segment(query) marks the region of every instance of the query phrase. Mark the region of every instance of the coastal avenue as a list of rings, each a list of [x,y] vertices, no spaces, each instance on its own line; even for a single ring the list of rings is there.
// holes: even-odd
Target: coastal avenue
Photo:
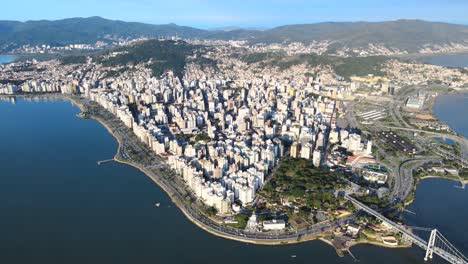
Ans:
[[[315,224],[306,228],[285,232],[269,232],[265,233],[251,232],[230,227],[222,223],[217,222],[206,216],[201,210],[199,201],[184,187],[184,183],[177,177],[173,173],[167,166],[162,159],[142,145],[137,137],[124,126],[118,118],[106,110],[86,99],[80,98],[73,98],[78,104],[84,106],[86,114],[102,123],[114,136],[119,142],[120,146],[116,156],[116,160],[136,167],[141,170],[169,194],[172,199],[189,219],[196,224],[207,231],[219,236],[227,238],[250,243],[267,244],[275,244],[296,242],[302,239],[306,240],[315,237],[324,232],[333,229],[354,219],[354,215],[350,215],[338,218],[334,220],[326,221]],[[137,154],[139,157],[132,157]]]
[[[346,194],[345,199],[349,200],[356,206],[367,213],[373,215],[378,219],[386,223],[396,230],[397,230],[407,237],[410,241],[424,250],[426,250],[425,261],[432,259],[433,252],[450,263],[459,264],[464,264],[468,263],[468,259],[461,253],[446,239],[435,229],[432,231],[431,236],[428,243],[422,239],[411,232],[404,227],[388,219],[369,207],[360,202],[354,198]]]
[[[439,162],[442,160],[438,157],[425,157],[423,158],[411,158],[401,162],[395,172],[395,180],[390,197],[395,202],[403,201],[410,193],[413,188],[414,180],[412,172],[417,168],[425,164]]]

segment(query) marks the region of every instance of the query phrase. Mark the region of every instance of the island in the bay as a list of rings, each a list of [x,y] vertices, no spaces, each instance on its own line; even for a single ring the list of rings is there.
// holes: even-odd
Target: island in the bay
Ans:
[[[468,179],[467,158],[468,144],[466,139],[435,118],[431,109],[436,96],[444,93],[466,91],[468,83],[468,70],[464,68],[450,68],[419,63],[403,55],[410,53],[434,53],[467,49],[462,45],[424,45],[418,50],[392,49],[375,43],[359,48],[338,46],[331,41],[261,43],[244,40],[226,40],[207,34],[204,38],[136,38],[94,44],[69,44],[61,47],[20,45],[3,49],[24,59],[0,66],[0,93],[4,99],[13,96],[43,96],[58,94],[75,102],[82,110],[81,117],[95,119],[102,123],[120,143],[115,159],[139,168],[167,192],[174,202],[193,223],[218,236],[251,243],[277,245],[316,239],[321,239],[333,245],[340,254],[356,243],[369,243],[391,247],[404,247],[413,243],[427,251],[426,258],[436,254],[449,261],[464,260],[453,248],[444,249],[434,245],[435,240],[443,237],[433,229],[429,241],[422,240],[403,224],[398,214],[413,200],[417,181],[425,177],[443,177],[459,181],[462,188]],[[31,53],[41,53],[41,61],[29,58]],[[87,51],[71,55],[75,49]]]

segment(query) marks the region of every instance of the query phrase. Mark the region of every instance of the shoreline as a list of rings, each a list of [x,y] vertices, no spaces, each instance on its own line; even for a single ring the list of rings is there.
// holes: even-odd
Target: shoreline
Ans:
[[[412,246],[412,244],[404,245],[398,245],[394,246],[378,242],[367,240],[364,241],[361,241],[353,242],[351,246],[348,248],[351,248],[355,246],[364,245],[369,245],[376,246],[384,248],[392,249],[407,248],[411,248]]]
[[[439,94],[430,101],[430,105],[428,106],[430,109],[430,114],[439,122],[445,125],[451,129],[457,136],[462,137],[466,139],[466,137],[461,133],[457,131],[453,128],[446,122],[440,119],[435,113],[434,109],[436,101],[439,97],[446,96],[455,96],[459,95],[466,96],[468,95],[468,88],[464,90],[460,90],[446,91]]]
[[[143,173],[168,195],[174,204],[183,214],[191,222],[203,230],[215,236],[227,239],[250,244],[269,246],[289,245],[318,240],[331,246],[336,250],[341,250],[334,247],[332,242],[323,237],[323,233],[311,235],[307,235],[300,237],[271,240],[263,239],[243,238],[236,236],[232,236],[228,233],[221,232],[202,223],[190,214],[182,203],[171,190],[149,171],[142,166],[126,160],[121,157],[122,144],[122,140],[119,136],[115,134],[111,127],[101,118],[92,114],[87,116],[81,115],[88,110],[84,105],[75,98],[63,94],[53,93],[54,94],[38,95],[19,95],[19,97],[25,98],[29,97],[46,98],[67,100],[73,105],[79,108],[80,112],[75,115],[78,118],[93,119],[103,126],[108,132],[117,142],[117,148],[113,160],[117,162],[131,166],[137,169]],[[383,243],[368,241],[353,241],[348,249],[363,244],[369,244],[375,246],[386,248],[398,248],[411,247],[411,245],[393,246],[387,245]],[[418,180],[418,182],[426,178],[443,178],[445,177],[433,176],[431,177],[424,177]],[[2,96],[1,97],[18,97],[18,95],[9,96]],[[414,201],[414,199],[404,206],[405,207]],[[417,182],[415,186],[416,189]]]
[[[411,248],[413,244],[401,245],[394,246],[386,244],[382,242],[372,241],[368,240],[358,241],[352,241],[349,246],[350,247],[339,249],[334,246],[332,241],[326,238],[321,237],[317,239],[319,240],[338,250],[349,250],[353,248],[354,247],[362,245],[370,245],[378,247],[391,249],[402,248]]]
[[[468,180],[463,180],[461,181],[457,179],[449,177],[440,176],[432,175],[427,175],[429,176],[424,176],[420,178],[419,177],[418,183],[423,180],[430,179],[444,179],[456,182],[462,182],[466,184],[467,182],[468,184]]]
[[[422,58],[426,58],[442,56],[451,55],[457,55],[468,54],[468,49],[464,49],[460,50],[454,51],[449,51],[430,53],[413,53],[403,54],[387,55],[390,57],[394,57],[404,59],[417,60]],[[418,62],[423,63],[425,62],[418,61]],[[431,64],[429,63],[424,63],[427,64]],[[440,66],[443,67],[447,67],[445,66]],[[434,65],[436,64],[432,64],[430,65]]]
[[[444,121],[439,118],[435,113],[434,108],[436,101],[439,97],[444,96],[468,95],[468,90],[461,91],[457,90],[453,90],[451,91],[446,91],[439,94],[433,98],[429,102],[428,109],[430,113],[434,118],[434,119],[450,128],[455,136],[460,138],[463,141],[467,141],[464,135],[456,131],[451,127]],[[460,183],[464,186],[464,185],[468,184],[468,180],[457,179],[450,177],[431,175],[420,177],[415,179],[413,175],[414,182],[414,186],[411,192],[412,198],[408,201],[403,203],[403,209],[404,209],[415,201],[416,195],[417,185],[426,179],[445,179]]]
[[[446,177],[433,175],[427,175],[429,176],[424,176],[417,179],[414,186],[413,196],[411,200],[405,203],[404,204],[404,209],[413,203],[416,199],[416,192],[417,186],[425,180],[433,179],[437,179],[439,180],[443,179],[451,181],[458,183],[460,183],[464,185],[468,184],[468,180],[463,180],[461,181],[457,179],[453,178]]]
[[[146,170],[146,169],[139,165],[121,158],[120,152],[123,144],[121,138],[117,136],[105,121],[100,118],[92,115],[85,117],[96,121],[106,128],[107,131],[116,139],[118,146],[115,154],[113,158],[114,161],[131,166],[139,170],[155,183],[169,196],[171,200],[176,206],[185,216],[188,220],[203,230],[213,235],[227,239],[251,244],[277,246],[277,245],[296,244],[298,243],[316,240],[320,240],[320,235],[306,236],[299,239],[272,240],[258,240],[246,238],[244,239],[233,236],[229,236],[229,234],[222,233],[207,227],[201,223],[186,211],[185,207],[181,205],[181,201],[177,200],[172,192],[163,184],[159,180],[152,176],[152,173]],[[85,107],[73,98],[64,95],[63,98],[67,99],[80,109],[81,114],[85,111]],[[80,118],[84,117],[77,117]]]

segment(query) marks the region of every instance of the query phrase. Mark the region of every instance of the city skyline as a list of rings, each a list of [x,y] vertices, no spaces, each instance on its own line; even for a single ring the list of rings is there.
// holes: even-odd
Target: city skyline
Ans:
[[[105,0],[98,3],[88,0],[77,2],[50,0],[39,2],[28,0],[13,1],[2,4],[8,12],[2,16],[2,20],[17,20],[21,21],[36,20],[55,20],[73,17],[81,17],[100,16],[110,19],[157,24],[175,23],[181,25],[197,27],[206,29],[224,27],[242,27],[269,28],[287,24],[301,24],[334,21],[340,22],[367,21],[384,21],[402,19],[417,19],[462,24],[468,24],[464,11],[468,9],[468,2],[456,0],[450,2],[437,0],[423,1],[419,0],[375,2],[367,0],[352,1],[354,3],[346,3],[336,0],[329,1],[317,0],[309,1],[299,0],[285,1],[281,0],[267,1],[250,1],[222,2],[209,0],[199,1],[194,0],[176,1],[159,1],[141,0],[135,1],[121,0],[113,1]]]
[[[236,1],[194,0],[79,0],[17,0],[4,3],[0,26],[0,91],[1,153],[0,201],[2,236],[0,243],[0,262],[17,264],[42,263],[175,263],[237,264],[252,263],[364,263],[435,263],[468,264],[468,210],[464,210],[468,199],[468,122],[464,115],[468,110],[468,0],[240,0]]]

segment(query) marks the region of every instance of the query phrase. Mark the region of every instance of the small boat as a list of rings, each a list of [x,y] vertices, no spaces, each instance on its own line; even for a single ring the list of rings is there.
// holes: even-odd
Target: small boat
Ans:
[[[156,207],[160,207],[160,203],[156,203],[155,205]]]
[[[296,255],[291,255],[291,258],[296,258]]]

